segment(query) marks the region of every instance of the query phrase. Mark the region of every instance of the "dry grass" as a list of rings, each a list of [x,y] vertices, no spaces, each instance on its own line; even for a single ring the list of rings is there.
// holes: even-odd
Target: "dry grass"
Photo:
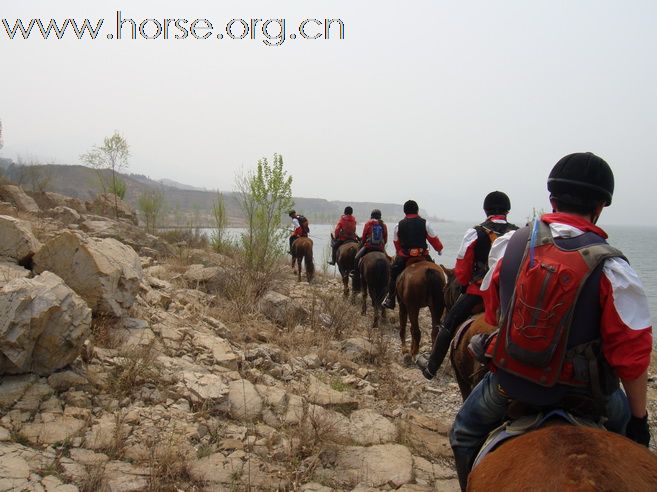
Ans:
[[[150,451],[149,455],[148,466],[149,471],[148,486],[149,491],[165,492],[179,490],[184,483],[186,490],[195,490],[190,486],[193,481],[189,474],[188,470],[190,462],[190,458],[183,447],[179,446],[179,442],[174,434],[170,432],[167,436],[157,436],[157,438],[148,440],[146,444]]]
[[[91,327],[91,337],[90,339],[93,345],[105,348],[114,349],[120,346],[121,342],[120,337],[117,336],[116,324],[120,321],[115,318],[101,315],[95,315],[92,320]]]
[[[128,395],[146,383],[152,383],[156,385],[162,385],[159,377],[161,370],[160,366],[157,360],[157,353],[151,344],[146,346],[128,346],[121,350],[119,357],[116,358],[116,362],[109,374],[108,381],[108,392],[115,397],[120,399]]]
[[[340,439],[336,437],[338,433],[338,427],[342,422],[330,413],[319,410],[315,407],[305,409],[303,419],[298,425],[286,429],[286,437],[290,444],[290,454],[286,464],[289,468],[290,481],[295,488],[311,480],[320,461],[320,456],[327,448],[340,444]]]
[[[87,474],[81,483],[78,484],[78,488],[80,492],[96,492],[103,489],[104,481],[105,468],[104,464],[95,465],[86,467]]]

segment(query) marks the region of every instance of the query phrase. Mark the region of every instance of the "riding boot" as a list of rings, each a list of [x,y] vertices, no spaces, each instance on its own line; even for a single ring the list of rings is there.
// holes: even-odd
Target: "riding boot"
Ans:
[[[473,459],[471,455],[454,451],[455,465],[459,482],[460,487],[462,492],[466,492],[467,486],[468,476],[472,466]]]
[[[332,251],[331,260],[329,261],[328,262],[329,265],[335,265],[336,263],[336,255],[337,253],[336,242],[332,242],[331,247]]]
[[[427,379],[432,379],[441,365],[449,349],[452,337],[451,332],[442,326],[437,336],[429,358],[425,366],[420,366],[423,374]]]
[[[389,291],[386,297],[382,303],[382,307],[393,310],[395,309],[396,287],[396,281],[391,280],[389,287]]]
[[[291,236],[289,239],[289,250],[288,254],[291,255],[293,255],[292,247],[295,239],[296,239],[295,237]]]
[[[361,289],[361,279],[359,270],[357,268],[351,272],[352,284],[352,288],[354,292],[359,292]]]

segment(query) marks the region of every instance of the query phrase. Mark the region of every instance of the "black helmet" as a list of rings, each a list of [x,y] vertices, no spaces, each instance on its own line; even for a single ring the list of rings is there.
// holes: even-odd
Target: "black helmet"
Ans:
[[[483,203],[483,208],[485,212],[489,215],[497,213],[504,214],[508,213],[511,209],[511,205],[509,197],[504,193],[500,191],[493,191],[486,196]]]
[[[353,214],[353,208],[350,206],[346,206],[344,210],[344,215],[349,215]]]
[[[606,206],[611,205],[614,188],[614,178],[612,170],[606,161],[591,152],[569,154],[558,161],[549,174],[547,185],[552,197],[564,203],[575,205],[589,205],[603,200]]]
[[[371,213],[371,218],[379,220],[381,220],[382,214],[380,210],[378,209],[373,209]]]
[[[296,211],[294,210],[290,210],[288,214],[290,217],[294,217],[296,215]]]
[[[409,200],[405,202],[403,206],[403,210],[404,214],[417,214],[419,210],[419,207],[417,203],[413,200]]]

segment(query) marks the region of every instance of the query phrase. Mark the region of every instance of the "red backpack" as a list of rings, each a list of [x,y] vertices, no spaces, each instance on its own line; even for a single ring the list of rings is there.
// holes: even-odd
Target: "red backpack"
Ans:
[[[594,244],[573,250],[563,250],[556,245],[548,225],[540,220],[536,220],[533,225],[531,237],[522,259],[509,305],[502,317],[499,331],[492,354],[494,364],[505,371],[543,386],[551,387],[559,380],[565,359],[570,328],[575,307],[582,287],[593,270],[605,259],[613,257],[622,257],[622,252],[605,243]]]

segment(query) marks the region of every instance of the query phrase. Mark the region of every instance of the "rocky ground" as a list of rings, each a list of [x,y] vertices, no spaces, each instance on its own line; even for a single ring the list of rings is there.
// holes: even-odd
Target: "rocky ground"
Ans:
[[[382,328],[371,329],[371,319],[341,295],[341,287],[333,277],[320,275],[313,284],[299,283],[286,267],[279,275],[254,284],[231,258],[179,244],[171,245],[138,229],[128,208],[116,220],[108,218],[102,202],[85,204],[53,194],[29,197],[17,189],[0,190],[0,491],[277,490],[327,491],[332,490],[458,490],[446,433],[462,400],[448,366],[430,383],[415,368],[402,364],[395,314]],[[650,391],[651,415],[657,415],[657,386],[653,380]]]

